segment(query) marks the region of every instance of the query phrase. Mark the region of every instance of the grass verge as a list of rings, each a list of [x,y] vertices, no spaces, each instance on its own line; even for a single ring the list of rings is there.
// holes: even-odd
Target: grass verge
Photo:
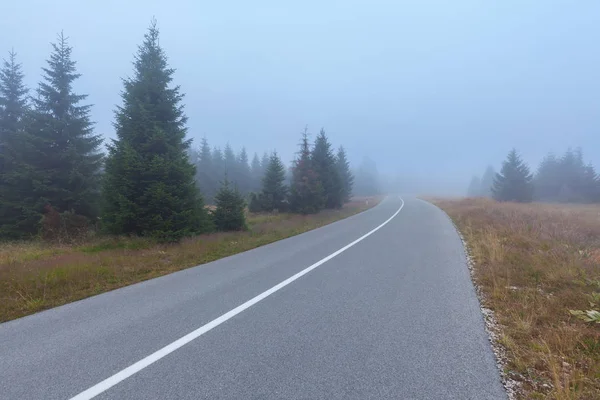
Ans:
[[[132,237],[99,238],[77,246],[67,246],[51,245],[40,242],[0,243],[0,323],[121,287],[215,260],[299,234],[356,214],[377,204],[379,199],[371,198],[367,205],[364,198],[346,204],[341,210],[327,210],[315,215],[304,216],[291,214],[248,214],[249,231],[217,233],[188,238],[177,244],[158,244],[147,239]]]
[[[482,295],[483,306],[492,310],[499,325],[498,343],[504,348],[508,359],[505,370],[506,375],[521,383],[517,397],[525,399],[600,399],[600,324],[587,323],[573,316],[568,310],[589,310],[593,306],[595,294],[600,292],[600,205],[555,205],[498,203],[488,199],[465,199],[461,200],[432,200],[451,217],[465,238],[474,262],[474,279]]]

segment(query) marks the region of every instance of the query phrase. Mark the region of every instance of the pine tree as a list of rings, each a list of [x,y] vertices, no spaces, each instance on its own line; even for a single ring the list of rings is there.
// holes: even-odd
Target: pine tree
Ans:
[[[496,174],[494,169],[490,164],[486,169],[481,179],[481,185],[478,196],[488,197],[492,197],[492,187],[494,182],[494,178]]]
[[[243,146],[237,158],[237,183],[240,191],[244,196],[253,190],[252,178],[247,151]]]
[[[288,190],[284,183],[285,179],[285,168],[276,152],[273,152],[272,154],[264,176],[262,190],[259,196],[262,211],[268,211],[268,212],[276,210],[281,211],[286,211],[287,207],[287,192]]]
[[[38,218],[35,207],[36,200],[32,193],[31,183],[33,176],[29,173],[30,169],[23,161],[26,144],[26,140],[24,127],[26,115],[28,111],[27,95],[28,91],[23,82],[24,77],[21,64],[17,63],[15,51],[10,51],[8,60],[3,60],[3,65],[0,71],[0,202],[0,238],[17,239],[36,233]]]
[[[90,117],[91,105],[80,105],[88,96],[74,94],[73,83],[81,76],[76,71],[76,62],[71,59],[72,49],[68,44],[67,39],[62,32],[58,37],[57,43],[52,44],[53,50],[49,59],[47,68],[43,68],[44,76],[37,90],[37,97],[33,99],[34,110],[30,127],[29,127],[33,150],[29,162],[38,175],[36,181],[35,194],[44,205],[48,205],[59,212],[71,212],[90,218],[97,217],[99,210],[100,184],[103,159],[101,151],[102,136],[94,134],[93,127]]]
[[[559,165],[559,174],[560,190],[558,196],[558,200],[562,202],[575,202],[579,203],[585,201],[585,185],[584,181],[586,173],[586,167],[583,160],[583,155],[581,149],[579,148],[574,151],[572,149],[568,149],[561,159]]]
[[[314,168],[309,145],[307,131],[305,130],[302,135],[300,146],[300,151],[293,165],[292,174],[292,180],[290,190],[290,207],[293,212],[304,214],[318,213],[324,205],[324,197],[322,185]]]
[[[225,161],[222,150],[217,147],[213,148],[212,156],[213,170],[212,169],[213,178],[218,182],[222,180],[225,175],[226,171]]]
[[[542,160],[536,172],[534,179],[534,199],[542,201],[557,201],[562,186],[561,182],[560,161],[554,154],[550,153]]]
[[[360,196],[373,196],[381,193],[380,176],[375,161],[368,157],[364,157],[362,162],[355,175],[355,193]]]
[[[233,178],[233,182],[237,182],[237,160],[233,150],[228,142],[224,149],[223,155],[224,157],[225,172],[229,177]]]
[[[335,158],[331,149],[331,146],[323,128],[315,140],[315,144],[312,153],[313,166],[322,184],[325,198],[325,208],[337,208],[341,207],[343,202],[342,197],[342,187],[341,180],[335,165]]]
[[[257,154],[258,153],[254,153],[250,168],[251,172],[251,178],[252,184],[251,191],[256,192],[260,190],[261,182],[263,175],[263,173],[260,160]]]
[[[266,152],[264,152],[262,157],[261,160],[261,167],[262,171],[260,175],[261,175],[261,184],[263,179],[267,169],[270,162],[270,157],[268,153]]]
[[[479,197],[481,194],[481,181],[479,177],[475,176],[473,176],[470,183],[468,188],[467,195],[469,197]]]
[[[501,201],[531,202],[533,194],[532,176],[527,165],[523,162],[515,149],[512,149],[503,163],[500,173],[496,174],[492,191],[495,199]]]
[[[108,232],[117,234],[135,234],[154,237],[160,240],[172,241],[209,229],[209,224],[202,200],[194,181],[195,167],[189,162],[186,152],[192,142],[186,139],[186,119],[181,102],[183,97],[178,86],[171,87],[174,71],[167,65],[167,58],[159,43],[159,30],[153,21],[135,58],[134,66],[135,70],[134,77],[124,80],[123,105],[117,108],[115,125],[118,138],[109,147],[104,190],[105,203],[103,221]]]
[[[235,186],[232,188],[230,183],[226,177],[215,197],[215,203],[216,207],[213,216],[215,227],[218,231],[237,231],[247,229],[245,215],[245,201],[242,195]]]
[[[588,164],[585,169],[582,179],[583,183],[583,197],[586,202],[596,202],[600,201],[600,181],[598,176],[593,165]]]
[[[350,169],[350,165],[347,159],[346,153],[344,148],[340,145],[336,158],[336,169],[341,180],[341,195],[343,203],[349,202],[351,197],[354,183],[354,177]]]
[[[218,189],[217,184],[218,180],[214,174],[214,167],[212,157],[211,149],[205,136],[201,140],[200,149],[198,153],[198,160],[196,164],[196,178],[198,186],[201,192],[205,196],[205,200],[210,203],[214,202],[214,197]]]

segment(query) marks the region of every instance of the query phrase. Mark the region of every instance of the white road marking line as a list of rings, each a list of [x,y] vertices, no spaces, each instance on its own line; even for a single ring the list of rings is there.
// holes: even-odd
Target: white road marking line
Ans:
[[[251,299],[217,318],[146,357],[73,397],[69,400],[88,400],[95,397],[159,360],[228,320],[286,286],[355,245],[374,233],[383,227],[399,214],[404,206],[404,200],[400,198],[402,205],[393,215],[380,225],[359,238],[324,258]]]

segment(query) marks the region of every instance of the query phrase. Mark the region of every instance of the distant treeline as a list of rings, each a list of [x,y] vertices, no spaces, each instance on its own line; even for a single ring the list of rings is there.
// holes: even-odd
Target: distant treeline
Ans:
[[[472,197],[481,196],[493,197],[497,200],[506,201],[529,202],[533,201],[571,203],[591,203],[600,202],[600,180],[593,165],[584,161],[582,149],[578,148],[574,150],[569,148],[561,157],[551,153],[542,160],[535,173],[531,172],[529,167],[521,158],[516,149],[511,150],[498,173],[490,166],[486,169],[482,179],[476,176],[472,178],[467,194]]]
[[[40,235],[45,238],[69,240],[74,235],[85,235],[93,227],[110,234],[133,234],[171,241],[182,237],[214,230],[245,229],[244,209],[248,202],[253,211],[283,211],[313,213],[325,208],[338,208],[350,199],[354,186],[354,179],[343,146],[334,151],[323,129],[311,144],[306,130],[301,136],[299,151],[290,169],[285,168],[276,152],[250,158],[243,147],[237,154],[228,144],[223,150],[210,147],[205,138],[195,150],[187,137],[186,118],[183,109],[183,95],[179,87],[172,85],[174,70],[168,66],[166,54],[159,44],[159,33],[154,20],[135,56],[133,76],[123,80],[124,86],[115,115],[116,138],[107,144],[108,154],[103,153],[103,138],[94,132],[90,116],[91,106],[84,103],[86,96],[74,92],[73,84],[79,76],[66,37],[60,33],[43,71],[43,78],[32,97],[23,82],[24,76],[14,52],[10,52],[0,71],[0,239],[23,239]],[[361,195],[377,193],[377,172],[373,164],[366,163],[357,172],[357,186]],[[216,204],[216,211],[207,211],[206,202]]]

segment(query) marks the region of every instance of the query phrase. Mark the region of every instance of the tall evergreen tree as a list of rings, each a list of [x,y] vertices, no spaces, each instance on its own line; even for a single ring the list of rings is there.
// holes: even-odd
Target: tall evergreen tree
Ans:
[[[588,202],[596,202],[600,201],[600,181],[598,175],[595,170],[594,166],[592,164],[588,164],[585,168],[582,179],[583,183],[583,190],[582,194],[585,201]]]
[[[355,174],[355,193],[360,196],[369,196],[376,195],[381,193],[381,186],[379,173],[375,161],[368,157],[364,157],[362,162]]]
[[[314,168],[322,184],[325,198],[325,208],[337,208],[341,207],[343,202],[342,197],[342,186],[340,177],[336,168],[334,156],[328,139],[323,128],[315,140],[315,144],[312,153],[312,160]]]
[[[560,161],[554,154],[550,153],[542,160],[536,172],[534,179],[534,199],[542,201],[557,201],[562,185],[561,180]]]
[[[178,86],[171,86],[174,72],[167,64],[167,58],[159,43],[159,31],[154,20],[145,35],[143,43],[138,49],[134,64],[134,77],[124,80],[123,105],[117,108],[115,125],[118,138],[109,147],[104,190],[105,203],[103,221],[107,230],[113,233],[129,233],[154,237],[161,240],[173,241],[185,236],[205,231],[209,225],[201,197],[195,183],[195,167],[189,162],[186,152],[192,142],[186,139],[186,119],[181,102],[183,97]]]
[[[307,131],[305,130],[302,135],[299,154],[294,162],[292,170],[292,180],[290,190],[290,207],[293,212],[304,214],[318,213],[324,205],[324,199],[323,188],[316,172],[313,167],[313,163],[310,150]]]
[[[521,159],[516,149],[512,149],[503,163],[500,173],[496,174],[492,191],[495,199],[501,201],[532,202],[533,192],[532,176],[527,165]]]
[[[225,160],[221,149],[217,147],[213,148],[212,156],[213,170],[212,169],[213,176],[219,183],[223,178],[226,172]]]
[[[260,160],[257,153],[254,153],[250,168],[251,169],[252,183],[251,192],[257,192],[260,190],[262,177],[263,177],[263,172]]]
[[[212,203],[218,188],[217,186],[218,180],[214,173],[214,167],[212,157],[211,149],[205,136],[201,140],[200,149],[198,153],[198,160],[196,164],[196,177],[197,183],[207,202]]]
[[[286,204],[288,188],[284,185],[285,177],[285,168],[275,150],[272,154],[263,179],[263,184],[260,199],[261,209],[264,211],[271,211],[275,210],[284,211],[287,209],[287,202]]]
[[[342,201],[345,203],[349,201],[351,197],[354,183],[354,177],[350,169],[350,165],[346,155],[345,149],[340,145],[336,157],[336,169],[340,178],[341,182],[341,193]]]
[[[493,167],[490,164],[486,169],[481,179],[481,187],[479,191],[479,195],[485,197],[492,197],[492,189],[496,173]]]
[[[28,91],[23,82],[24,76],[21,65],[16,60],[16,52],[10,51],[8,60],[3,60],[3,64],[0,70],[0,238],[17,239],[35,233],[38,218],[35,208],[36,199],[32,195],[31,183],[33,176],[29,172],[28,166],[24,164],[23,160],[26,144],[24,125],[26,114],[28,110],[27,95]]]
[[[270,157],[268,153],[266,152],[264,152],[261,159],[261,167],[262,171],[260,175],[261,175],[261,184],[263,179],[267,169],[270,162]]]
[[[249,163],[248,155],[244,146],[237,157],[237,162],[236,181],[240,191],[242,195],[246,195],[253,190],[252,180],[252,176]]]
[[[481,196],[481,181],[479,177],[475,176],[473,176],[471,180],[468,188],[467,195],[469,197],[477,197]]]
[[[233,176],[234,182],[237,172],[237,160],[234,152],[232,148],[228,142],[225,147],[223,152],[225,168],[225,172],[231,179]]]
[[[71,59],[72,49],[68,44],[67,39],[62,32],[58,37],[57,43],[52,44],[53,51],[48,62],[48,67],[43,69],[45,75],[37,90],[37,97],[32,100],[35,108],[29,129],[31,134],[33,151],[29,161],[38,175],[36,181],[35,194],[44,205],[50,205],[59,212],[68,211],[87,217],[98,216],[99,206],[100,184],[103,156],[101,152],[102,136],[94,134],[93,125],[90,119],[90,105],[80,105],[88,96],[74,93],[73,84],[80,76],[76,71],[76,62]]]
[[[232,187],[226,176],[220,188],[215,197],[215,203],[216,207],[213,216],[215,228],[220,231],[237,231],[246,229],[245,208],[246,204],[242,195],[238,190],[236,186]]]

